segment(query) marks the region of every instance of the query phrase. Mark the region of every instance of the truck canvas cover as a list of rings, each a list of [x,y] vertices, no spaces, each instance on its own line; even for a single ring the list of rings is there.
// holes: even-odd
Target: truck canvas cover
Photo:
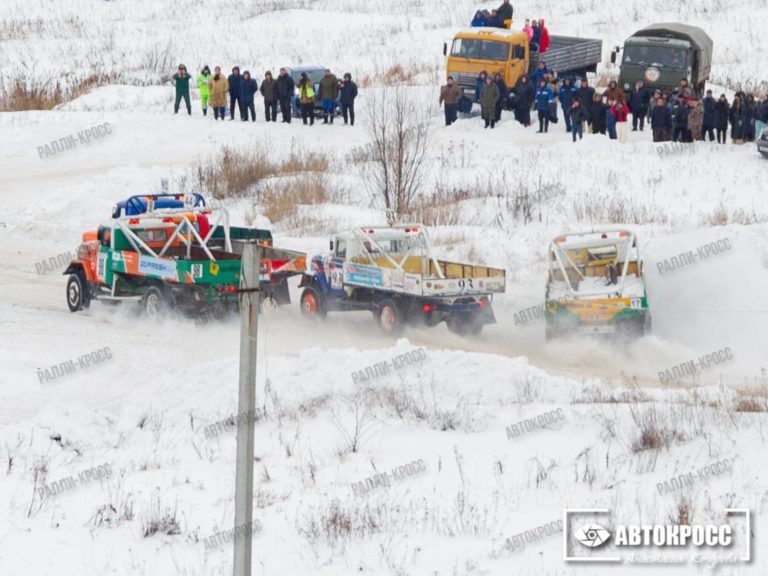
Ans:
[[[688,41],[698,49],[700,53],[699,57],[700,65],[699,78],[709,78],[713,48],[713,42],[706,32],[700,28],[694,26],[678,23],[658,23],[646,27],[638,31],[630,37],[650,37],[669,38]]]

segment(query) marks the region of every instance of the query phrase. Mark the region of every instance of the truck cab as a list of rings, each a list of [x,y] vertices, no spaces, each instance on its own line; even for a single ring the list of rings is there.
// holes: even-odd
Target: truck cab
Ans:
[[[566,36],[550,35],[550,49],[542,55],[531,45],[525,32],[499,28],[483,27],[476,27],[461,30],[456,34],[450,44],[450,51],[447,42],[443,47],[443,53],[447,57],[446,74],[451,75],[470,100],[477,100],[476,81],[481,71],[485,71],[490,75],[500,73],[507,87],[511,89],[521,76],[531,74],[541,60],[546,62],[548,69],[556,71],[560,76],[575,76],[584,75],[588,72],[595,72],[602,57],[602,41],[598,39],[588,39]]]
[[[527,34],[521,31],[515,31],[497,28],[468,28],[458,32],[451,42],[449,51],[446,44],[443,51],[447,57],[447,74],[453,76],[456,82],[463,90],[466,96],[476,100],[476,81],[481,71],[487,71],[490,76],[500,72],[507,86],[514,86],[520,76],[529,72],[530,49]]]
[[[710,73],[712,52],[712,40],[702,29],[678,23],[653,24],[635,33],[625,41],[623,48],[618,47],[611,53],[611,60],[615,63],[621,51],[621,60],[619,84],[625,92],[629,92],[637,82],[642,80],[650,90],[659,89],[666,92],[675,89],[682,79],[686,79],[697,97],[702,95]]]

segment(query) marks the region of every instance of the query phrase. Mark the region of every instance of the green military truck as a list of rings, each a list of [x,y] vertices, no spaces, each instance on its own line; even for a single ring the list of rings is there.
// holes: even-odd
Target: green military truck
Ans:
[[[665,92],[675,89],[683,78],[687,79],[691,89],[697,98],[703,95],[710,74],[713,48],[713,41],[701,28],[679,23],[662,23],[651,25],[637,32],[625,40],[623,48],[617,46],[611,55],[611,62],[616,63],[618,53],[622,51],[619,84],[627,92],[633,88],[636,82],[642,80],[648,88],[661,90]]]

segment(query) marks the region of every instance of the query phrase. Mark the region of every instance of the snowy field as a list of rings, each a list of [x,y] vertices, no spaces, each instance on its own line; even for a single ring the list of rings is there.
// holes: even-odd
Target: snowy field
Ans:
[[[440,257],[505,268],[508,290],[493,302],[498,322],[475,338],[459,338],[444,327],[407,330],[398,340],[381,335],[368,313],[335,314],[322,324],[305,323],[296,304],[300,289],[292,282],[293,304],[262,316],[256,401],[253,573],[261,575],[459,575],[768,574],[764,543],[768,527],[768,405],[768,200],[765,194],[768,162],[750,145],[691,144],[684,149],[652,144],[649,131],[632,133],[625,146],[596,135],[574,145],[560,123],[541,136],[505,117],[494,131],[484,130],[477,114],[445,129],[436,102],[443,71],[442,42],[467,21],[478,5],[466,2],[200,1],[5,0],[0,7],[0,82],[44,85],[102,76],[113,81],[53,110],[0,113],[0,193],[4,207],[0,225],[0,511],[0,575],[231,575],[232,542],[211,545],[211,537],[233,527],[239,328],[236,317],[201,325],[186,317],[151,322],[128,303],[69,313],[62,267],[41,274],[40,263],[77,249],[82,233],[109,219],[113,204],[131,195],[158,191],[164,177],[178,190],[226,149],[241,152],[265,150],[277,161],[297,152],[326,157],[327,202],[302,208],[301,222],[270,221],[262,208],[262,188],[228,205],[234,223],[272,227],[276,245],[317,254],[327,248],[327,235],[353,225],[385,222],[381,201],[366,188],[358,158],[370,141],[366,123],[379,80],[395,63],[416,73],[406,93],[432,115],[423,194],[448,199],[430,233]],[[560,233],[619,226],[637,232],[646,264],[653,333],[630,343],[576,337],[546,342],[541,318],[520,322],[521,312],[543,303],[548,242]],[[326,65],[373,84],[361,90],[356,127],[265,124],[258,99],[256,125],[202,118],[195,90],[192,117],[172,115],[173,89],[166,81],[181,60],[194,72],[203,64],[250,68],[260,80],[263,70],[300,62]],[[605,52],[645,23],[673,20],[703,26],[715,40],[713,78],[729,95],[738,83],[751,87],[768,78],[767,1],[668,3],[633,0],[610,9],[597,1],[516,4],[516,17],[545,17],[553,33],[602,38]],[[751,510],[751,535],[733,518],[737,546],[751,546],[752,561],[713,569],[704,561],[667,567],[565,563],[561,531],[527,540],[520,535],[563,518],[564,508],[609,508],[617,522],[723,524],[727,509]],[[727,348],[729,360],[669,385],[658,373]],[[43,159],[38,147],[107,122],[112,133]],[[425,360],[361,384],[352,374],[419,348]],[[42,382],[39,371],[107,347],[109,357],[54,381]],[[724,239],[729,250],[672,272],[663,263],[674,256]],[[385,487],[365,481],[420,460]],[[547,414],[547,426],[529,431],[522,422]]]

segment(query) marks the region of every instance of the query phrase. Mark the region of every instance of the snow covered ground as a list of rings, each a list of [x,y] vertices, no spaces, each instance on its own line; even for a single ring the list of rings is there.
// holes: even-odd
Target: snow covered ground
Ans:
[[[651,144],[649,132],[633,133],[623,146],[596,135],[574,145],[559,124],[545,137],[505,119],[491,132],[474,116],[444,129],[436,102],[441,43],[477,7],[471,2],[255,2],[124,2],[13,0],[0,6],[2,82],[21,77],[36,83],[115,71],[119,79],[53,111],[1,113],[0,241],[0,489],[0,574],[218,575],[231,573],[232,543],[211,547],[209,538],[233,526],[235,433],[230,417],[236,413],[239,328],[236,318],[199,326],[187,318],[150,322],[127,305],[68,312],[60,271],[41,274],[37,264],[76,249],[82,233],[108,218],[115,201],[159,188],[161,177],[176,183],[228,147],[235,150],[267,149],[277,159],[296,149],[328,155],[336,193],[328,204],[308,209],[319,224],[310,231],[276,227],[276,245],[314,252],[324,250],[329,232],[385,217],[361,181],[353,155],[369,142],[364,115],[372,92],[361,89],[358,127],[264,124],[258,101],[256,125],[202,118],[171,115],[172,87],[155,85],[152,50],[174,64],[249,64],[254,70],[310,60],[359,75],[382,73],[395,63],[422,71],[408,95],[434,108],[426,192],[438,187],[458,194],[453,223],[429,230],[439,252],[449,260],[477,261],[507,269],[508,291],[494,302],[498,323],[473,340],[452,335],[444,328],[409,330],[397,341],[381,336],[367,313],[338,314],[319,325],[304,323],[295,304],[263,317],[257,394],[254,574],[584,574],[709,573],[695,563],[669,568],[564,563],[560,532],[510,550],[507,540],[563,517],[563,508],[610,508],[620,523],[665,523],[689,510],[693,523],[722,524],[726,507],[752,511],[752,563],[719,568],[718,574],[766,574],[768,564],[760,545],[768,525],[766,418],[766,322],[768,315],[768,202],[765,196],[766,161],[751,146],[696,144],[683,151]],[[559,234],[609,224],[637,231],[646,263],[654,333],[632,343],[570,338],[545,344],[542,320],[520,323],[519,313],[543,303],[547,242]],[[631,2],[610,10],[596,3],[574,2],[516,7],[518,14],[548,17],[559,33],[600,36],[609,47],[648,21],[678,20],[704,25],[715,39],[715,75],[723,82],[753,82],[768,76],[760,27],[768,14],[765,1],[728,4],[699,0],[694,4]],[[693,378],[662,386],[658,373],[728,347],[732,357]],[[422,347],[425,361],[359,384],[352,373]],[[108,121],[111,134],[43,159],[38,148]],[[50,382],[40,382],[38,371],[108,347],[111,357]],[[694,264],[670,271],[664,260],[726,238],[730,249]],[[424,468],[360,494],[359,483],[420,459]],[[728,470],[667,492],[664,483],[726,459]],[[252,199],[229,204],[235,222],[266,222]],[[526,192],[534,197],[529,220],[514,212],[514,201]],[[521,422],[555,411],[547,428],[528,431]],[[737,391],[745,389],[759,398],[752,406]]]

